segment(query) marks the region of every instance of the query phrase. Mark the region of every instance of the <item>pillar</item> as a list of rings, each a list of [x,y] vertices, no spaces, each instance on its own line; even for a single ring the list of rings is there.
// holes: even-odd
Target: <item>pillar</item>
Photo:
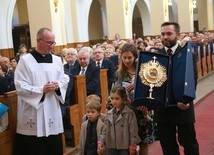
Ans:
[[[209,30],[213,30],[214,28],[214,13],[213,15],[214,11],[213,8],[214,10],[214,4],[213,0],[207,0],[207,12],[206,12],[208,16],[208,25],[207,29]]]
[[[114,39],[114,35],[119,32],[121,39],[128,38],[126,35],[126,30],[125,26],[126,26],[125,22],[125,18],[128,18],[128,13],[126,16],[124,0],[106,0],[107,18],[108,21],[107,21],[109,36],[108,36],[110,40]]]
[[[203,30],[203,28],[206,28],[207,30],[208,26],[208,15],[207,4],[207,0],[197,0],[198,14],[199,30]],[[211,14],[214,12],[209,12],[209,14]]]
[[[177,7],[181,9],[178,9],[178,23],[179,23],[181,28],[181,32],[193,32],[194,30],[193,13],[192,0],[175,0],[177,4]]]
[[[53,31],[55,35],[55,40],[57,44],[55,45],[62,45],[67,44],[66,36],[65,31],[64,15],[62,6],[62,0],[57,0],[57,5],[55,8],[54,1],[55,0],[38,0],[34,1],[30,0],[27,0],[28,14],[29,20],[29,24],[31,36],[31,41],[32,47],[35,47],[36,43],[36,35],[38,30],[43,27],[47,27],[53,30]]]
[[[144,35],[160,35],[160,28],[161,24],[165,21],[168,21],[169,18],[168,13],[168,6],[166,2],[164,0],[160,1],[154,0],[150,0],[150,12],[151,28],[151,32],[147,32],[149,33]]]

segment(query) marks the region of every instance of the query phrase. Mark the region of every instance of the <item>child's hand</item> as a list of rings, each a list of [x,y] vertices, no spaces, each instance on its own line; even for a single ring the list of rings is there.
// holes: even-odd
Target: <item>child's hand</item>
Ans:
[[[104,143],[102,141],[98,141],[97,150],[98,155],[101,155],[103,152]]]
[[[97,153],[98,155],[102,155],[103,153],[103,149],[99,150],[98,148]]]
[[[135,155],[136,154],[136,150],[129,150],[129,154],[131,155]]]
[[[104,120],[106,116],[104,113],[100,113],[100,116],[101,120]]]
[[[137,146],[136,144],[132,144],[129,148],[129,151],[130,155],[135,155],[136,154],[136,150]]]

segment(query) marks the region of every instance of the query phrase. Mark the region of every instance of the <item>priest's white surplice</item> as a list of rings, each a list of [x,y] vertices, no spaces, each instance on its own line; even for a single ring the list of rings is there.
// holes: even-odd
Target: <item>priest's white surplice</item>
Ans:
[[[37,63],[36,59],[30,54],[28,54],[22,57],[21,57],[18,63],[17,68],[15,72],[15,82],[16,88],[18,95],[18,100],[17,123],[17,133],[25,135],[34,135],[39,137],[52,135],[56,135],[63,132],[63,127],[61,111],[60,104],[64,102],[67,86],[69,81],[69,77],[64,74],[63,66],[60,57],[52,55],[52,63]],[[43,96],[43,86],[49,82],[58,82],[61,94],[62,95],[57,95],[56,92],[50,93],[45,94],[44,101],[40,102]]]

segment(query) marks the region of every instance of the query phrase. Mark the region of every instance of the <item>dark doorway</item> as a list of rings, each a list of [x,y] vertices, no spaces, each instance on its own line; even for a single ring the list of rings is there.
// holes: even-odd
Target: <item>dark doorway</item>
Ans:
[[[15,56],[18,51],[20,43],[21,44],[25,44],[29,50],[31,48],[31,44],[30,35],[29,25],[20,25],[22,26],[17,26],[13,28],[12,32],[13,40],[13,41],[14,52]]]
[[[194,20],[194,32],[199,31],[199,24],[198,20]]]
[[[132,22],[132,32],[136,34],[137,37],[143,37],[143,25],[139,9],[137,6],[138,5],[135,5]]]

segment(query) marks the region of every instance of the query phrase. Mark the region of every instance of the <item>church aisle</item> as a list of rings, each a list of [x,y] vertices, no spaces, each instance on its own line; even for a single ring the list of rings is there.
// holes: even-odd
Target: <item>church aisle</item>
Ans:
[[[196,126],[197,138],[199,142],[200,155],[214,155],[214,138],[213,134],[214,128],[214,114],[213,116],[214,108],[214,91],[210,92],[205,98],[200,101],[196,107]]]
[[[197,135],[197,139],[199,143],[200,155],[214,155],[214,138],[213,134],[214,128],[214,117],[213,113],[214,109],[214,91],[212,91],[209,93],[197,103],[195,108],[196,122],[195,124],[196,128]],[[156,142],[149,147],[149,155],[162,155],[162,152],[159,141],[157,142]],[[182,146],[180,149],[181,155],[184,155]]]

